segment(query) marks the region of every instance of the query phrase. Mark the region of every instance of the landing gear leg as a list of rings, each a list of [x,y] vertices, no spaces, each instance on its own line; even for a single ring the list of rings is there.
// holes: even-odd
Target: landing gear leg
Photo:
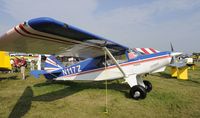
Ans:
[[[130,90],[130,94],[131,98],[136,99],[134,100],[144,99],[146,96],[147,92],[145,88],[145,85],[141,77],[136,75],[132,75],[126,78],[125,79],[127,83],[128,83],[131,88]]]

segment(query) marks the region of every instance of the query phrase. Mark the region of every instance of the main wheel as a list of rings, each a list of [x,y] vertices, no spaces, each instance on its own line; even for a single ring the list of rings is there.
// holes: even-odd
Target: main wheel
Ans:
[[[130,90],[130,95],[133,99],[137,100],[140,99],[144,99],[146,96],[146,92],[145,88],[140,85],[135,85],[137,86],[133,86]]]
[[[149,81],[145,80],[142,82],[144,82],[146,91],[149,92],[152,90],[152,85]]]

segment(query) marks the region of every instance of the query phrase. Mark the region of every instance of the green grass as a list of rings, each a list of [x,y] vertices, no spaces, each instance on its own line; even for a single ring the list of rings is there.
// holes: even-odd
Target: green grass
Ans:
[[[168,118],[172,117],[179,118],[200,117],[200,64],[198,64],[198,68],[194,71],[190,70],[189,73],[189,81],[178,80],[169,76],[169,69],[162,73],[147,76],[145,79],[149,80],[153,85],[153,90],[148,94],[146,99],[137,101],[129,98],[129,86],[126,84],[121,84],[122,80],[118,81],[117,80],[108,82],[108,111],[109,112],[105,113],[105,102],[106,98],[105,93],[105,82],[76,82],[68,81],[64,82],[46,83],[44,78],[36,79],[30,76],[25,80],[21,80],[20,74],[6,74],[0,73],[0,118],[5,118],[9,117],[12,118],[24,117],[33,118],[38,117],[52,118],[56,117],[89,118],[104,118],[108,117],[123,118],[146,117],[151,118]]]

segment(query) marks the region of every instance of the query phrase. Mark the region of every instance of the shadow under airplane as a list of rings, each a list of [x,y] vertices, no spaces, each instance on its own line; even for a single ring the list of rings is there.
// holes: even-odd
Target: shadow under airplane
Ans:
[[[48,93],[42,95],[36,96],[33,95],[33,90],[32,88],[28,86],[24,91],[20,98],[18,100],[16,104],[12,110],[9,116],[9,118],[20,118],[22,117],[30,110],[32,101],[41,101],[48,102],[64,98],[65,97],[69,96],[83,90],[88,89],[105,89],[105,82],[77,82],[69,81],[63,82],[55,81],[57,82],[49,83],[40,83],[33,86],[33,87],[37,87],[50,86],[54,84],[61,84],[67,87],[64,87],[66,88],[60,90]],[[130,98],[128,90],[129,90],[129,86],[126,84],[119,84],[115,82],[109,82],[108,85],[108,89],[113,90],[119,91],[124,93],[127,98]]]

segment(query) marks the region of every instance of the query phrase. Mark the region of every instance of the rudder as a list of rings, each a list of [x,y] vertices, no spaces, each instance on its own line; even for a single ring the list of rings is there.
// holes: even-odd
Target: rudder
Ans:
[[[60,70],[65,68],[60,61],[58,61],[54,56],[50,56],[46,58],[44,66],[44,70],[51,73],[52,72]]]

